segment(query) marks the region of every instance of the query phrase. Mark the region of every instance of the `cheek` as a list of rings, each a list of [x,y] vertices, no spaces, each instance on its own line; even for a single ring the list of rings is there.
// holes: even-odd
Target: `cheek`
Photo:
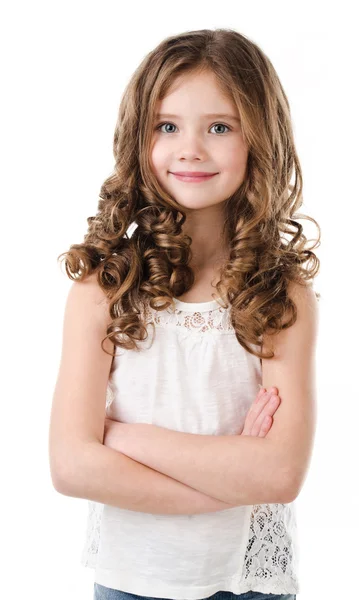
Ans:
[[[157,143],[152,149],[151,156],[151,160],[154,170],[158,172],[158,171],[162,171],[166,168],[165,161],[165,154],[161,149],[159,145]]]
[[[226,156],[226,164],[225,169],[231,171],[239,171],[237,170],[243,171],[246,167],[247,160],[248,156],[248,152],[246,148],[242,145],[234,144],[229,150]]]

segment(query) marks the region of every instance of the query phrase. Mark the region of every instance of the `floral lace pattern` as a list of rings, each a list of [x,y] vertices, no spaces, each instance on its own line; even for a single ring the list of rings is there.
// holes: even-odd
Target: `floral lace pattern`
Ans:
[[[163,311],[158,311],[146,305],[144,312],[145,317],[147,322],[153,322],[155,326],[166,327],[183,327],[191,331],[198,333],[204,333],[208,331],[223,332],[233,332],[234,330],[231,321],[229,308],[226,309],[219,305],[218,308],[211,309],[207,311],[199,311],[195,310],[192,312],[184,311],[178,308],[172,309],[171,307]]]
[[[249,540],[247,544],[243,570],[243,582],[245,582],[246,590],[259,590],[264,593],[281,593],[285,587],[289,593],[295,593],[298,589],[298,581],[295,573],[297,558],[294,553],[294,541],[292,536],[296,534],[296,524],[294,508],[293,504],[265,504],[261,505],[254,505],[251,514]],[[100,541],[100,524],[104,505],[89,501],[88,527],[87,531],[86,544],[83,551],[81,562],[85,567],[96,568],[97,555]]]
[[[297,558],[295,552],[297,537],[297,528],[294,504],[268,504],[254,505],[251,514],[249,539],[244,560],[243,575],[248,590],[259,590],[265,593],[282,593],[283,586],[287,588],[290,593],[296,593],[299,587],[296,574],[297,566]]]

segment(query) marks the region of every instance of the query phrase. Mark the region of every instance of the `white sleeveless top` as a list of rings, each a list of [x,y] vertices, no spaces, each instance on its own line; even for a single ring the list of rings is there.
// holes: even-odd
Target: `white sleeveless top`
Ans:
[[[82,552],[81,565],[95,569],[95,582],[101,585],[137,595],[178,600],[196,600],[206,598],[220,591],[229,591],[237,595],[250,591],[277,594],[295,594],[300,591],[297,578],[298,556],[296,519],[294,503],[241,506],[215,512],[195,515],[163,515],[137,512],[89,501],[86,541]],[[235,435],[241,427],[262,383],[261,360],[248,352],[239,344],[230,320],[230,306],[225,310],[216,301],[189,303],[174,299],[175,305],[161,312],[146,305],[143,313],[147,323],[154,322],[155,329],[148,325],[148,339],[139,343],[140,352],[116,347],[107,389],[106,417],[126,423],[146,422],[178,431],[211,435]]]

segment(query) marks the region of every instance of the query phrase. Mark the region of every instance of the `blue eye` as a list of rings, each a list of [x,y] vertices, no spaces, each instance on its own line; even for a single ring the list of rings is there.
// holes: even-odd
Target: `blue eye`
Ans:
[[[217,126],[222,126],[226,128],[230,131],[231,131],[231,128],[228,126],[222,123],[217,123],[213,125],[212,124],[211,128]],[[160,124],[156,127],[156,130],[158,130],[165,125],[172,125],[173,127],[173,124],[169,122],[165,122]],[[164,131],[161,133],[172,133],[167,131],[164,132]],[[176,127],[175,125],[174,127]],[[221,134],[222,136],[222,133]]]

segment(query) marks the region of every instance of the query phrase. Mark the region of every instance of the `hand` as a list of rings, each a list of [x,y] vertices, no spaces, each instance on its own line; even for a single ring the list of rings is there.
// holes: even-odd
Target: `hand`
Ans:
[[[243,430],[240,435],[246,435],[254,437],[265,437],[272,425],[273,421],[272,417],[278,408],[281,401],[276,387],[272,387],[267,393],[264,387],[259,392],[246,417],[246,418]]]
[[[271,387],[268,393],[264,387],[258,393],[246,417],[243,429],[238,435],[248,435],[254,437],[265,437],[272,425],[273,421],[272,417],[278,408],[281,401],[276,387]],[[103,445],[119,451],[124,447],[126,436],[130,435],[130,427],[133,429],[136,424],[129,424],[107,418],[105,418]]]

